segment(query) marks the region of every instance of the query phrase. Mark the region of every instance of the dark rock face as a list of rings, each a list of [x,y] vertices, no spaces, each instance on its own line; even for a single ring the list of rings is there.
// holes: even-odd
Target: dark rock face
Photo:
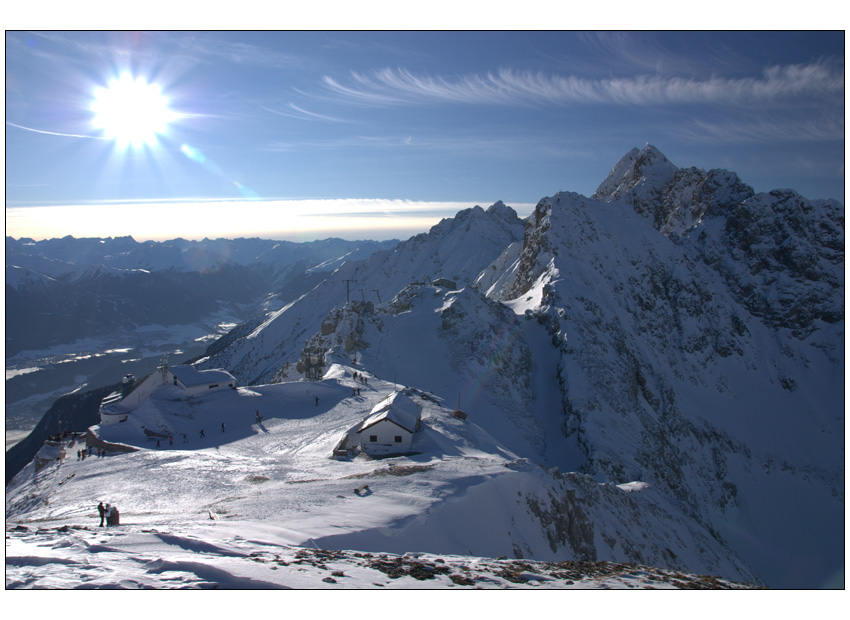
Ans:
[[[774,328],[787,328],[798,338],[804,338],[813,331],[816,320],[833,323],[843,319],[843,297],[840,290],[843,279],[844,242],[844,206],[834,201],[808,200],[791,190],[777,190],[757,195],[732,172],[714,169],[707,172],[696,168],[678,169],[653,147],[648,145],[643,149],[630,151],[600,186],[593,198],[608,202],[623,201],[651,222],[654,228],[673,239],[679,239],[690,255],[715,269],[741,304],[752,314],[763,319]]]
[[[797,339],[803,339],[816,329],[816,322],[835,323],[843,319],[844,208],[836,201],[810,201],[789,190],[779,190],[761,194],[724,210],[707,226],[682,242],[720,275],[736,298],[750,313],[775,328],[787,328]]]
[[[527,498],[529,509],[540,521],[541,526],[548,540],[553,553],[562,547],[569,546],[575,558],[581,561],[596,561],[597,557],[594,542],[594,536],[593,523],[584,513],[576,500],[575,490],[569,490],[561,497],[557,497],[550,493],[547,506],[533,497]]]

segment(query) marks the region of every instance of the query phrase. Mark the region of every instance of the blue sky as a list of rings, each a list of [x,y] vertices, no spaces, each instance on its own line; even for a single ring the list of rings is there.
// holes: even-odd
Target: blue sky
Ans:
[[[809,198],[844,198],[844,32],[815,32],[38,32],[6,31],[6,181],[7,235],[36,237],[133,235],[136,239],[214,236],[404,238],[465,207],[502,200],[525,215],[540,198],[564,189],[590,195],[621,156],[633,147],[653,143],[678,167],[729,168],[758,191],[790,186]],[[157,87],[172,114],[152,143],[127,147],[97,123],[93,102],[121,74]]]

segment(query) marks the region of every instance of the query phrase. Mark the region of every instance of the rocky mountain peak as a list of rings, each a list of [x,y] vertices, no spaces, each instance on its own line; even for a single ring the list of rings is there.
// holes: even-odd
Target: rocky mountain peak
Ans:
[[[512,224],[516,223],[520,221],[514,209],[506,205],[501,200],[496,202],[487,209],[486,212],[488,216],[508,222]]]
[[[674,239],[682,238],[699,224],[704,216],[726,213],[754,195],[753,189],[741,181],[735,173],[718,169],[707,171],[695,167],[679,168],[674,165],[654,146],[647,144],[642,150],[631,149],[614,167],[592,196],[596,200],[604,202],[622,202],[650,221],[654,227],[665,235]]]
[[[633,148],[621,158],[591,197],[597,200],[608,202],[636,195],[644,195],[664,186],[678,169],[655,147],[647,143],[641,150]]]

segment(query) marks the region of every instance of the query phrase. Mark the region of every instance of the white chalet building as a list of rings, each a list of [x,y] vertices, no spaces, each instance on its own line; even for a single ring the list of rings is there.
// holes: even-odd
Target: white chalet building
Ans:
[[[188,365],[168,366],[164,360],[156,371],[143,380],[135,381],[131,378],[127,379],[121,389],[110,394],[101,401],[100,411],[101,425],[115,424],[126,421],[129,414],[148,398],[155,389],[165,385],[177,386],[188,396],[194,396],[214,390],[227,388],[236,389],[236,378],[224,369],[200,370]]]
[[[411,451],[414,433],[421,427],[421,405],[417,404],[408,396],[400,392],[395,392],[382,400],[371,410],[370,414],[361,424],[356,432],[359,437],[360,450],[371,455],[383,455],[407,453]]]

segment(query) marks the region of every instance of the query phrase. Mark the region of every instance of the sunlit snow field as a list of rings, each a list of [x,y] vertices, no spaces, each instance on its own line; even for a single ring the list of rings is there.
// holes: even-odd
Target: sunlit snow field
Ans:
[[[77,460],[76,451],[84,447],[84,437],[68,447],[66,460],[35,472],[32,462],[7,489],[6,588],[295,588],[340,587],[436,588],[455,587],[514,588],[683,587],[686,580],[704,587],[735,587],[730,581],[698,581],[681,573],[628,565],[544,563],[492,559],[513,555],[501,530],[507,522],[530,545],[546,548],[543,532],[532,523],[514,522],[511,514],[523,493],[537,489],[541,470],[513,454],[472,422],[455,419],[441,403],[424,393],[414,393],[423,407],[423,429],[414,437],[413,454],[382,459],[333,460],[330,454],[341,437],[368,415],[373,405],[400,386],[373,377],[355,382],[351,367],[333,366],[322,382],[297,382],[220,391],[189,399],[173,386],[160,387],[124,424],[99,428],[100,439],[141,447],[138,451]],[[100,500],[119,507],[121,525],[100,529],[96,505]],[[169,431],[173,440],[146,436],[144,431]],[[623,487],[623,491],[641,491],[640,484]]]

